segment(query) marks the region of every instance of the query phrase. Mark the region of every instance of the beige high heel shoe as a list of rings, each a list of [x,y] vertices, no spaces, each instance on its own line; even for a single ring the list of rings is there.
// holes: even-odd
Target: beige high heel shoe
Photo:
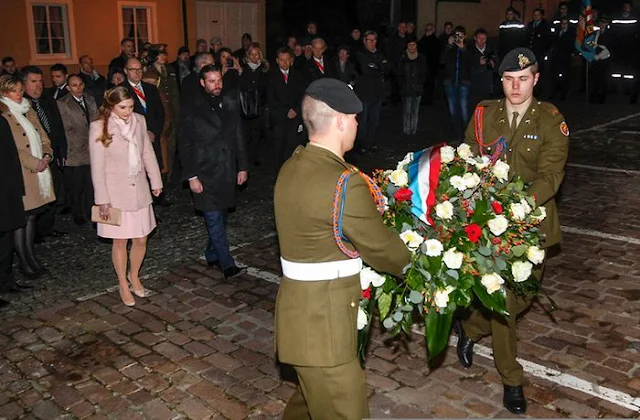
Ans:
[[[130,278],[130,273],[127,274],[127,279],[131,287],[132,292],[137,296],[143,298],[147,296],[147,292],[143,287],[141,291],[135,289],[132,284]]]
[[[130,307],[135,305],[135,300],[132,296],[130,301],[125,300],[125,298],[123,295],[123,291],[122,287],[119,287],[119,291],[121,299],[123,303],[123,304]]]

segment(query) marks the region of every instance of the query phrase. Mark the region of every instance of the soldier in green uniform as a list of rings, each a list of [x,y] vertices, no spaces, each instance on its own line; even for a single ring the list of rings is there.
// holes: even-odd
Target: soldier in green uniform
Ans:
[[[569,145],[569,131],[562,115],[553,104],[537,101],[533,94],[533,90],[539,78],[538,67],[534,53],[527,48],[516,48],[506,55],[499,69],[505,95],[503,99],[480,102],[466,131],[465,140],[475,153],[506,159],[512,175],[520,175],[530,186],[528,191],[535,199],[537,204],[546,207],[546,218],[542,223],[540,229],[543,239],[542,246],[548,248],[560,242],[561,234],[558,213],[554,198],[563,180]],[[523,368],[516,360],[517,352],[516,317],[531,305],[531,300],[507,292],[507,310],[511,316],[506,317],[475,308],[466,319],[454,325],[459,337],[457,352],[463,366],[468,367],[472,365],[473,344],[484,336],[491,335],[495,364],[504,384],[504,405],[510,411],[517,414],[526,413],[526,401],[523,391]],[[533,274],[542,279],[542,269]]]
[[[279,238],[283,276],[276,303],[276,348],[279,362],[293,366],[299,381],[298,389],[290,399],[284,413],[283,419],[361,419],[369,415],[365,375],[357,356],[357,313],[361,294],[360,275],[363,260],[377,271],[401,276],[404,268],[410,261],[410,253],[398,235],[385,227],[369,188],[368,179],[344,160],[344,154],[353,147],[357,131],[356,115],[362,110],[362,104],[353,91],[344,83],[335,79],[325,78],[314,82],[307,88],[302,105],[303,120],[309,135],[309,142],[305,147],[299,146],[279,171],[274,198],[276,224]],[[341,211],[334,204],[336,185],[346,177]],[[344,240],[338,239],[334,224],[336,211],[342,213],[341,224]]]

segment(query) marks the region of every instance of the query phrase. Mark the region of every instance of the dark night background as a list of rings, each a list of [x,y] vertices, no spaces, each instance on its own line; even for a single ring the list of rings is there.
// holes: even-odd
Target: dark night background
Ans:
[[[269,50],[274,50],[283,45],[288,35],[302,36],[305,32],[306,23],[310,20],[315,21],[318,25],[319,34],[331,44],[335,45],[345,42],[352,28],[357,27],[363,30],[372,29],[378,31],[382,37],[391,32],[391,9],[393,4],[395,20],[415,21],[417,14],[417,4],[421,0],[266,0],[267,26],[267,34]],[[611,16],[621,9],[622,0],[592,0],[593,6],[600,9],[606,14]],[[575,16],[579,13],[581,6],[581,0],[570,0],[570,9]],[[540,2],[536,0],[524,0],[529,11],[539,6]],[[550,18],[557,10],[547,10],[547,17]],[[521,4],[523,0],[512,0],[513,5]],[[503,17],[499,15],[496,19],[496,24]],[[440,0],[444,1],[465,1],[463,0]],[[494,0],[479,0],[484,2]]]

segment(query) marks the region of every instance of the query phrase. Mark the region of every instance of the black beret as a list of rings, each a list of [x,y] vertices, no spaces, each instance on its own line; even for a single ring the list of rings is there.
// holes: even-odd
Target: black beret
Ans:
[[[357,114],[361,112],[363,108],[362,103],[353,90],[352,87],[339,80],[331,78],[322,78],[311,83],[306,90],[306,95],[325,103],[335,111],[345,114]]]
[[[499,67],[499,74],[501,75],[505,72],[521,71],[535,64],[536,60],[535,54],[529,48],[515,48],[506,54]]]
[[[178,51],[178,55],[179,55],[186,52],[186,53],[190,53],[190,51],[188,47],[184,46],[183,46],[181,47],[180,47]]]

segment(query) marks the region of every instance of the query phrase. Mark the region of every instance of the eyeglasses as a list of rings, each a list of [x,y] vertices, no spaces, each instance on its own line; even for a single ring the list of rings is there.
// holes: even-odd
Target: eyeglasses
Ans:
[[[141,73],[142,72],[142,68],[125,68],[129,71],[137,73]]]

